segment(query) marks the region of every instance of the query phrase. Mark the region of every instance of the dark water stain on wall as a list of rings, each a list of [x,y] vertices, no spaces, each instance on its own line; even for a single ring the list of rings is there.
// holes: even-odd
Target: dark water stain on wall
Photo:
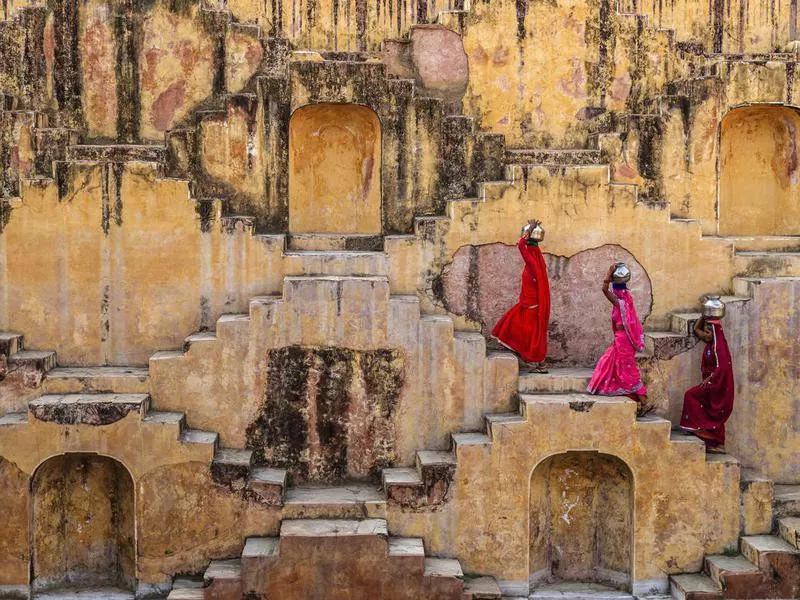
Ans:
[[[247,427],[247,447],[253,449],[255,463],[288,469],[295,481],[335,481],[376,477],[381,469],[394,463],[394,415],[405,380],[404,361],[400,351],[391,349],[364,351],[335,347],[327,348],[292,346],[268,351],[269,368],[263,402],[257,418]]]

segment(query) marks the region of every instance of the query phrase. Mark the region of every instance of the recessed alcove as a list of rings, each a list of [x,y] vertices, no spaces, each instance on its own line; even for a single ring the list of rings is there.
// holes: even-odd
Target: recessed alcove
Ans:
[[[376,234],[381,232],[381,125],[377,114],[365,105],[322,103],[302,106],[293,113],[289,126],[289,230],[294,233],[349,233]]]
[[[126,468],[114,459],[92,454],[67,454],[52,457],[39,466],[32,478],[31,488],[32,508],[32,582],[34,591],[55,590],[68,587],[113,589],[117,591],[135,590],[135,541],[134,484]]]
[[[533,471],[530,484],[530,582],[532,588],[552,582],[581,582],[603,584],[625,589],[630,586],[633,531],[633,479],[631,471],[624,462],[614,456],[588,451],[574,451],[551,456],[540,463]]]
[[[721,235],[797,235],[800,231],[800,110],[791,107],[771,105],[751,105],[731,110],[722,120],[720,138],[719,191],[719,230]]]

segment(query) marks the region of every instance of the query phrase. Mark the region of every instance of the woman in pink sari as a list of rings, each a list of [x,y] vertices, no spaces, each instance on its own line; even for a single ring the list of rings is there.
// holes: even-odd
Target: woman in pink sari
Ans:
[[[622,263],[617,263],[610,268],[603,283],[603,292],[613,306],[611,318],[614,342],[604,353],[598,361],[588,387],[589,394],[616,396],[628,396],[640,404],[636,414],[641,417],[652,411],[653,407],[647,403],[647,388],[643,383],[636,362],[636,352],[644,350],[644,338],[643,329],[637,315],[632,296],[627,288],[627,282],[630,278],[630,270]],[[612,289],[608,289],[613,280]]]

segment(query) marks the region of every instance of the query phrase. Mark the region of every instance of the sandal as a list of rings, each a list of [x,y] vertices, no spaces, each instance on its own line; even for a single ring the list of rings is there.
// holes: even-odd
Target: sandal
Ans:
[[[637,407],[636,414],[637,418],[641,418],[646,416],[655,410],[655,405],[648,403],[641,404],[641,402]]]
[[[708,446],[707,444],[706,449],[706,453],[713,454],[726,454],[726,450],[725,450],[724,446]]]

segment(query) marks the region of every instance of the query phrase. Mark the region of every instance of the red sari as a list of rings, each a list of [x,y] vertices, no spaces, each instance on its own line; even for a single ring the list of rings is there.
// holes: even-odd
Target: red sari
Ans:
[[[713,328],[713,340],[707,343],[702,356],[701,365],[702,383],[686,391],[680,425],[684,429],[691,431],[711,446],[725,445],[725,423],[732,411],[734,400],[734,381],[731,355],[719,320],[706,320]]]
[[[547,353],[547,330],[550,312],[550,293],[546,267],[542,253],[537,245],[528,245],[526,238],[522,236],[517,245],[525,264],[522,276],[522,285],[519,300],[497,323],[492,331],[492,335],[505,346],[519,354],[525,362],[543,362]]]

